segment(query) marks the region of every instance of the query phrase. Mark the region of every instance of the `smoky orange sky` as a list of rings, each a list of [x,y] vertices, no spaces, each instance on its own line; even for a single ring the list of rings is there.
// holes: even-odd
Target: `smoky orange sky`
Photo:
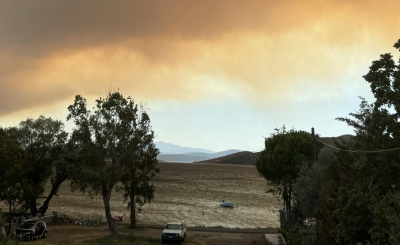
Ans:
[[[254,150],[262,147],[261,135],[268,135],[274,128],[283,124],[306,130],[313,124],[303,118],[311,110],[318,111],[324,119],[313,120],[321,123],[320,131],[328,137],[350,132],[341,125],[336,127],[335,117],[344,116],[358,108],[357,96],[368,96],[369,88],[362,78],[372,61],[379,58],[379,54],[396,51],[391,47],[400,37],[400,5],[398,1],[346,0],[296,1],[220,0],[98,1],[0,0],[0,127],[12,126],[28,117],[50,116],[65,120],[68,105],[72,103],[75,95],[80,94],[91,100],[105,95],[108,87],[118,88],[123,94],[148,104],[154,128],[160,140],[192,146],[222,150],[227,147]],[[191,131],[194,138],[198,138],[195,130],[205,137],[197,142],[184,137]],[[224,136],[234,131],[241,136]],[[236,118],[244,113],[249,120]],[[229,144],[234,141],[245,142],[239,145]],[[210,124],[203,118],[215,120]],[[324,130],[328,121],[333,124]],[[178,125],[182,131],[174,129]]]

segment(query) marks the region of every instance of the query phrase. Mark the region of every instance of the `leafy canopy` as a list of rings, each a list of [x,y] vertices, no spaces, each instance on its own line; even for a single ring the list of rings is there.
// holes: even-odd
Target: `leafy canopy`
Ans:
[[[312,163],[312,146],[311,135],[304,131],[297,131],[293,129],[286,131],[285,126],[280,129],[276,129],[274,134],[272,134],[270,138],[265,138],[265,147],[257,161],[256,165],[259,172],[271,183],[275,185],[289,184],[297,177],[302,165]]]
[[[256,165],[258,172],[262,174],[265,178],[272,186],[269,191],[280,194],[285,203],[286,218],[290,217],[292,201],[293,183],[298,176],[302,165],[309,165],[312,163],[313,155],[313,150],[311,136],[310,134],[304,131],[297,131],[293,129],[286,131],[284,126],[280,129],[276,129],[274,134],[272,134],[270,138],[265,139],[265,148],[261,153],[257,160]]]
[[[120,92],[110,92],[107,97],[96,100],[96,106],[93,112],[87,109],[87,100],[77,94],[74,104],[68,107],[70,113],[66,119],[73,120],[76,126],[72,135],[72,142],[77,150],[75,156],[81,165],[71,173],[73,191],[78,189],[84,193],[87,189],[90,194],[102,194],[106,216],[110,230],[113,235],[117,233],[110,205],[111,193],[116,184],[120,182],[125,192],[125,197],[130,199],[130,203],[133,207],[135,200],[149,201],[153,198],[154,187],[147,182],[158,172],[156,157],[158,152],[153,142],[154,134],[151,130],[149,117],[143,110],[139,112],[139,108],[130,97],[126,98]]]

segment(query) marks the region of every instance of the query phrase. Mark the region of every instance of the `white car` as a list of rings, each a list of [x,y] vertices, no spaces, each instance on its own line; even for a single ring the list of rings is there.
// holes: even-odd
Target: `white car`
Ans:
[[[27,221],[24,223],[19,227],[15,230],[17,240],[26,241],[31,241],[37,238],[46,238],[47,236],[47,227],[45,222],[43,221],[38,221],[30,220],[32,221]]]
[[[180,242],[178,243],[184,242],[184,241],[186,237],[186,225],[180,222],[169,222],[165,227],[162,233],[162,244],[166,243],[167,242]]]

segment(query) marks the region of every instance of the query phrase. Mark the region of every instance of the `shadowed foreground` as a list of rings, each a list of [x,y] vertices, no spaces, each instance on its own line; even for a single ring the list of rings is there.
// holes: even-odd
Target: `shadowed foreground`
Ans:
[[[109,237],[110,232],[106,225],[98,226],[63,225],[48,227],[48,237],[44,239],[35,242],[35,244],[85,244],[161,244],[161,238],[162,227],[142,227],[135,229],[131,229],[125,224],[118,224],[117,228],[119,235],[117,238]],[[203,244],[216,245],[231,244],[244,245],[248,244],[255,245],[266,245],[268,244],[263,233],[266,232],[276,233],[277,229],[234,229],[203,227],[189,227],[187,233],[187,237],[184,244]]]

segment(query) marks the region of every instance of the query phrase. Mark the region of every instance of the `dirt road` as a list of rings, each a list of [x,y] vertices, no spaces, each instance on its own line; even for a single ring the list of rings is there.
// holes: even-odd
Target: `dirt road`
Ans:
[[[188,227],[187,236],[185,244],[210,245],[221,245],[225,244],[236,245],[263,245],[267,244],[264,235],[265,232],[270,233],[276,232],[276,229],[237,229],[215,228],[193,227]],[[54,244],[61,242],[73,241],[97,238],[106,236],[110,234],[108,226],[104,225],[98,226],[63,225],[54,225],[52,226],[48,226],[48,241]],[[159,239],[161,236],[162,226],[142,227],[135,229],[131,229],[125,224],[118,224],[117,226],[118,232],[125,234],[131,233],[138,237],[146,237]]]

